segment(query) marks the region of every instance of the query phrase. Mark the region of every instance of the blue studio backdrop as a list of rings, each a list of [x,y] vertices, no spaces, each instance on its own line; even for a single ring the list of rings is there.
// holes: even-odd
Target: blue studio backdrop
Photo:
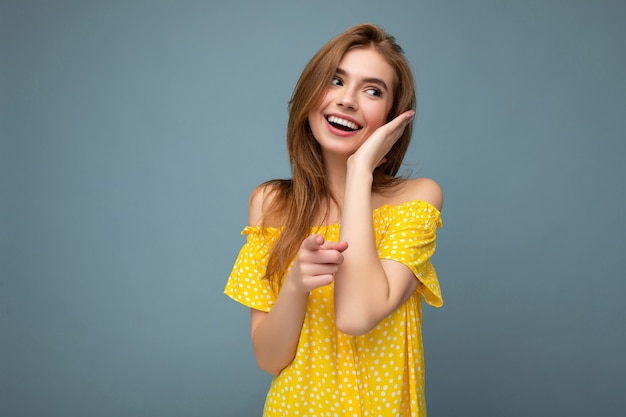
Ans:
[[[278,1],[68,1],[2,0],[0,12],[0,415],[10,417],[259,416],[270,377],[256,368],[249,340],[249,311],[223,295],[224,285],[243,239],[249,192],[263,180],[290,176],[284,144],[288,99],[305,63],[326,41],[356,23],[371,22],[381,25],[401,43],[416,75],[419,109],[404,172],[436,179],[445,191],[443,222],[434,259],[446,303],[442,309],[424,308],[427,406],[431,416],[618,416],[626,409],[626,302],[626,24],[626,2],[606,0]]]

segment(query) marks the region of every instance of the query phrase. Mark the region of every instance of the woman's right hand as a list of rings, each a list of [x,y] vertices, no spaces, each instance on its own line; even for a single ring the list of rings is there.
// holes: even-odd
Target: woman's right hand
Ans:
[[[344,259],[342,254],[348,247],[348,242],[334,242],[326,241],[320,234],[313,234],[305,239],[302,243],[291,271],[287,279],[294,288],[299,292],[308,293],[317,288],[323,286],[330,284]]]

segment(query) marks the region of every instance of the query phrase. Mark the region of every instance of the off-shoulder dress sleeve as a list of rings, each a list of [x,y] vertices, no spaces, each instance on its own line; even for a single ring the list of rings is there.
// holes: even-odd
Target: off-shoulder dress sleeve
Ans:
[[[277,299],[268,280],[264,278],[268,260],[269,250],[276,236],[276,231],[248,226],[240,233],[247,236],[246,242],[240,250],[223,292],[234,300],[248,307],[263,311],[268,313]]]
[[[402,205],[391,206],[382,212],[379,221],[385,224],[384,230],[381,235],[378,250],[379,258],[393,260],[401,263],[410,268],[422,285],[416,290],[421,293],[428,304],[438,307],[443,305],[440,286],[435,269],[430,260],[436,249],[436,231],[442,224],[439,211],[433,206],[423,201],[413,201]]]

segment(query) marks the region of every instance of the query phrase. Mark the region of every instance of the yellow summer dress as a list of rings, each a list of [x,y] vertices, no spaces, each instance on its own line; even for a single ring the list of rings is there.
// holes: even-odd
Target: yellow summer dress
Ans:
[[[267,396],[263,416],[268,417],[296,416],[300,417],[343,416],[371,417],[376,416],[425,416],[424,367],[421,328],[421,297],[430,305],[438,307],[443,304],[437,277],[430,260],[436,246],[436,231],[441,225],[440,213],[434,206],[422,201],[413,201],[399,205],[379,207],[372,212],[379,258],[401,262],[410,268],[420,282],[417,290],[408,300],[367,334],[355,337],[340,332],[335,325],[333,298],[334,284],[318,288],[311,292],[295,358],[272,382]],[[264,276],[269,250],[281,232],[280,228],[261,228],[248,226],[242,232],[248,239],[239,252],[224,292],[235,300],[251,308],[269,312],[277,298]],[[339,239],[339,225],[312,228],[312,233],[319,233],[332,242]]]

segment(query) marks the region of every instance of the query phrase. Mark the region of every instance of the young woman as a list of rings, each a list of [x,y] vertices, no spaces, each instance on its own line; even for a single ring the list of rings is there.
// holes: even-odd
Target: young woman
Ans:
[[[302,73],[291,98],[287,136],[287,144],[293,179],[268,181],[254,190],[250,198],[248,226],[241,232],[247,236],[225,288],[225,294],[251,308],[251,338],[258,366],[274,376],[267,398],[263,416],[425,416],[424,369],[421,330],[421,298],[433,306],[442,306],[438,280],[430,259],[435,249],[436,230],[441,226],[442,191],[434,180],[398,178],[397,173],[409,143],[415,104],[413,78],[409,66],[394,38],[375,25],[358,25],[335,37],[314,56]]]

